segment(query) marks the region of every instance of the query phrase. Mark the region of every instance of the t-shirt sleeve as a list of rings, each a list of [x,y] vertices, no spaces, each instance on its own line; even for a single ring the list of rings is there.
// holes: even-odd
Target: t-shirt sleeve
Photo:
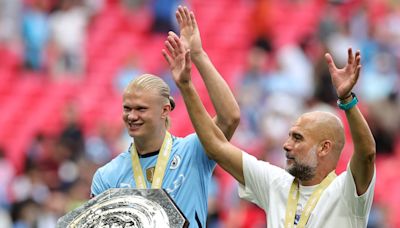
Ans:
[[[100,194],[107,189],[104,182],[103,181],[100,168],[95,173],[93,177],[91,188],[91,197],[94,197]]]
[[[345,178],[344,189],[344,193],[345,197],[343,198],[352,213],[356,216],[363,217],[368,214],[372,204],[373,200],[374,192],[374,188],[376,180],[376,169],[374,166],[374,172],[373,177],[366,192],[362,195],[358,196],[354,179],[351,170],[349,163],[347,167],[347,172]]]
[[[242,152],[243,160],[243,171],[245,184],[244,186],[239,184],[239,196],[256,204],[262,208],[267,209],[269,208],[269,198],[272,182],[278,184],[280,179],[285,175],[287,175],[285,170],[278,167],[274,166],[269,163],[264,161],[258,160],[253,156],[245,152]]]

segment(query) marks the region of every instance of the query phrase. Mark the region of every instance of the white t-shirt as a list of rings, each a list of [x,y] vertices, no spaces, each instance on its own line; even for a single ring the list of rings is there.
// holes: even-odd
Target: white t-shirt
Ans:
[[[347,170],[335,178],[322,194],[319,200],[309,218],[306,227],[324,228],[353,227],[351,228],[366,227],[373,199],[375,182],[375,173],[368,189],[362,196],[357,195],[354,181],[349,166]],[[243,151],[243,169],[245,186],[240,185],[239,190],[239,196],[256,204],[266,212],[267,216],[268,227],[275,228],[284,227],[286,208],[289,191],[294,178],[286,170],[257,159]],[[304,208],[305,203],[312,193],[314,186],[310,187],[300,186],[300,199],[297,209]]]

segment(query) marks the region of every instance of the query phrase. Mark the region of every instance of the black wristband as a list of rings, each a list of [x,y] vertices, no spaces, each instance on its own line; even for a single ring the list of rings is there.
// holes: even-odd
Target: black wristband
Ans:
[[[338,96],[337,98],[340,100],[345,100],[353,96],[353,95],[352,91],[349,95],[344,98],[342,98]]]

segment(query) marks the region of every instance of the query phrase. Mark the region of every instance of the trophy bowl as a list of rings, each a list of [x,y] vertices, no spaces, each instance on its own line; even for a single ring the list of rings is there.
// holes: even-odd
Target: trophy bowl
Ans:
[[[189,223],[183,214],[176,205],[165,190],[161,189],[142,189],[117,188],[110,189],[91,199],[81,206],[61,217],[57,223],[57,228],[129,228],[154,228],[158,227],[173,228],[177,228],[188,227]]]

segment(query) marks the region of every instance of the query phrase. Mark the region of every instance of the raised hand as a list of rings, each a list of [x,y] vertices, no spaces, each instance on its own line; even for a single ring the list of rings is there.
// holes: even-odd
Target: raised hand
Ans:
[[[176,12],[176,16],[180,29],[180,38],[185,49],[190,49],[192,55],[199,53],[202,51],[202,47],[200,34],[196,20],[193,12],[189,12],[189,10],[185,7],[179,6],[177,11]],[[171,32],[168,34],[170,35],[173,33]]]
[[[163,48],[162,53],[168,64],[171,70],[173,78],[176,83],[177,84],[190,82],[191,78],[191,67],[190,50],[184,48],[180,40],[175,33],[170,34],[165,42],[165,46],[168,52]]]
[[[356,52],[355,56],[353,56],[352,48],[348,48],[348,61],[345,67],[340,69],[337,68],[330,54],[329,53],[325,54],[326,61],[327,61],[332,81],[334,87],[335,87],[337,95],[339,99],[344,99],[350,97],[351,92],[359,77],[361,67],[360,63],[361,59],[360,51]]]

